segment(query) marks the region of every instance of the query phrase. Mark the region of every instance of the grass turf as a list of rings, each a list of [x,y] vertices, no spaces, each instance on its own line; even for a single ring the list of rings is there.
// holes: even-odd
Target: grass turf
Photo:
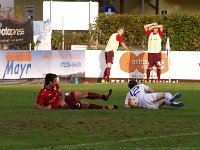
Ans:
[[[34,108],[37,95],[42,85],[0,85],[0,150],[27,149],[35,150],[48,149],[100,149],[98,150],[107,149],[200,149],[200,111],[199,107],[200,103],[199,97],[200,89],[200,83],[185,83],[171,84],[167,83],[157,84],[153,83],[149,84],[154,90],[159,91],[171,92],[173,95],[177,92],[181,92],[182,96],[180,100],[184,102],[185,106],[180,109],[165,106],[158,110],[130,109],[124,109],[124,100],[126,95],[129,90],[126,83],[115,83],[111,84],[90,84],[86,85],[82,84],[77,85],[61,84],[62,91],[79,90],[101,93],[107,92],[111,88],[114,90],[108,102],[97,100],[86,100],[92,103],[104,105],[119,104],[119,110],[90,110],[86,109],[82,110],[61,110],[39,111],[35,110]]]

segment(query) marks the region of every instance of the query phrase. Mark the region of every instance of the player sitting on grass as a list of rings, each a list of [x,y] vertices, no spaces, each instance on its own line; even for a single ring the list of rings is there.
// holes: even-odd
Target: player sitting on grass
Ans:
[[[130,82],[129,80],[128,86],[130,89],[130,90],[127,94],[125,101],[125,107],[128,108],[134,107],[135,108],[142,108],[153,109],[157,109],[165,104],[170,106],[179,108],[184,106],[185,105],[181,102],[175,102],[176,100],[177,99],[181,97],[181,93],[176,93],[173,97],[171,93],[162,93],[156,92],[151,88],[150,87],[143,84],[138,84],[136,81],[132,80]]]
[[[40,90],[36,103],[36,107],[38,110],[45,109],[79,109],[83,108],[94,109],[117,109],[118,107],[118,105],[103,106],[89,103],[89,102],[84,101],[80,101],[81,98],[96,99],[101,99],[107,101],[109,97],[112,93],[112,89],[111,89],[106,93],[101,95],[101,94],[87,92],[79,91],[72,91],[69,93],[64,93],[60,88],[57,82],[57,76],[56,74],[48,73],[50,74],[46,74],[44,87]]]

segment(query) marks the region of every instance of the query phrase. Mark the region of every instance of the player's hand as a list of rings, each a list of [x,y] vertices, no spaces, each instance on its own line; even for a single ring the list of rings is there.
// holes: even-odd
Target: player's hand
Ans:
[[[62,106],[67,105],[65,101],[61,100],[59,103],[59,105],[60,105]]]
[[[157,23],[153,23],[154,27],[155,26],[159,25]]]
[[[50,103],[49,105],[45,107],[47,111],[48,110],[52,108],[51,104]]]

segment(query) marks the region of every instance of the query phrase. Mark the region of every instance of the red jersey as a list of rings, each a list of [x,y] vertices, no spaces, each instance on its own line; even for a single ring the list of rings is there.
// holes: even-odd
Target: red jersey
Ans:
[[[122,36],[119,34],[117,34],[116,39],[118,41],[119,41],[120,45],[123,41]]]
[[[51,104],[51,106],[53,109],[58,108],[58,104],[60,100],[60,95],[58,91],[59,87],[60,88],[58,84],[55,84],[57,85],[53,88],[55,89],[46,89],[45,86],[40,90],[36,103],[40,105],[47,106],[50,104]]]

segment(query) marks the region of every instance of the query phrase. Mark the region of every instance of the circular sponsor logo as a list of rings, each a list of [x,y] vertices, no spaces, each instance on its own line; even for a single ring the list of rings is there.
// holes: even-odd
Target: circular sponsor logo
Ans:
[[[148,54],[147,52],[143,52],[141,53],[137,56],[133,53],[131,52],[127,52],[123,54],[120,59],[120,66],[121,70],[123,70],[125,72],[130,73],[136,70],[136,69],[141,73],[146,73],[148,66]],[[166,73],[168,70],[168,61],[167,56],[163,53],[161,53],[161,57],[162,59],[160,63],[161,69],[161,74]],[[156,73],[157,71],[157,69],[154,65],[153,69]]]
[[[134,61],[136,59],[136,55],[130,52],[126,52],[128,53],[125,53],[121,56],[120,61],[120,67],[122,71],[123,69],[123,71],[128,73],[133,72],[136,68],[136,67],[132,61]]]

